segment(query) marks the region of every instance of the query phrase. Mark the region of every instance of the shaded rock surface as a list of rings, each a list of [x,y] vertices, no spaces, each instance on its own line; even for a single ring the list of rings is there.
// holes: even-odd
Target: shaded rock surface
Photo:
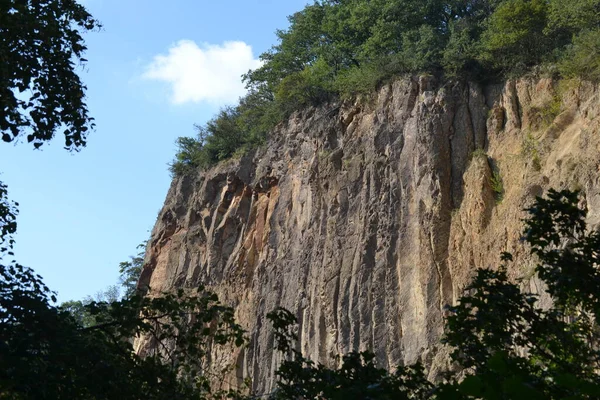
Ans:
[[[497,267],[501,251],[513,252],[516,260],[510,271],[514,278],[526,277],[523,284],[536,290],[541,286],[532,273],[533,264],[519,240],[522,230],[523,209],[549,187],[582,189],[592,226],[600,225],[600,100],[598,88],[588,83],[525,79],[484,87],[473,84],[449,83],[440,86],[430,77],[402,79],[383,87],[368,101],[334,104],[303,110],[278,127],[265,149],[190,176],[174,179],[151,236],[140,283],[156,292],[204,284],[217,293],[222,301],[235,307],[238,321],[248,330],[251,341],[247,349],[230,351],[224,358],[236,364],[235,379],[251,378],[255,391],[270,392],[279,362],[266,314],[280,305],[296,313],[299,321],[300,350],[312,359],[333,367],[336,355],[355,350],[373,350],[380,365],[387,368],[422,360],[434,379],[447,360],[440,344],[446,305],[455,302],[476,267]],[[137,340],[138,352],[149,343]]]

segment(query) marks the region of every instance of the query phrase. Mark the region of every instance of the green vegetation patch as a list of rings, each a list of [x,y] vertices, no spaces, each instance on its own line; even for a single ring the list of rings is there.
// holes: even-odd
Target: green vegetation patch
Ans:
[[[471,159],[483,158],[487,160],[488,155],[484,149],[478,148],[471,153]]]
[[[523,138],[521,150],[521,154],[525,162],[531,161],[531,164],[535,171],[541,171],[541,161],[539,149],[539,144],[537,140],[529,133]]]
[[[232,156],[238,148],[249,148],[264,142],[270,130],[294,111],[304,107],[317,105],[339,97],[348,98],[373,92],[382,84],[405,74],[430,73],[445,78],[489,81],[522,75],[536,67],[538,71],[557,71],[563,76],[600,81],[600,0],[373,0],[318,0],[289,17],[290,26],[286,29],[277,31],[278,43],[260,56],[262,66],[243,75],[250,94],[240,100],[239,105],[226,109],[198,130],[195,144],[188,140],[178,141],[179,151],[170,169],[177,175],[198,167],[205,167]],[[538,110],[545,121],[555,117],[560,109],[559,101]]]
[[[504,197],[504,192],[505,192],[503,180],[499,170],[498,169],[494,169],[491,176],[490,180],[490,184],[496,200],[497,204],[501,203]]]
[[[223,109],[212,119],[204,125],[196,125],[197,136],[193,137],[181,137],[176,140],[177,152],[174,160],[170,165],[170,171],[175,176],[180,176],[192,172],[198,168],[206,168],[220,161],[243,154],[248,150],[255,148],[263,143],[266,139],[268,131],[272,130],[281,117],[276,103],[259,92],[253,91],[240,100],[240,104],[235,107],[227,107]]]

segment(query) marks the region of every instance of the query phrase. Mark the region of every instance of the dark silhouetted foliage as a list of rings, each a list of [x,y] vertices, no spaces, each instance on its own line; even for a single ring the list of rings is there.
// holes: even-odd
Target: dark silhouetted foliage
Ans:
[[[7,0],[0,3],[0,131],[3,141],[10,142],[23,135],[37,148],[53,137],[58,130],[63,129],[66,149],[75,150],[85,146],[87,133],[94,126],[85,102],[85,87],[76,73],[77,66],[87,62],[83,57],[86,48],[81,33],[101,26],[84,8],[74,0]]]

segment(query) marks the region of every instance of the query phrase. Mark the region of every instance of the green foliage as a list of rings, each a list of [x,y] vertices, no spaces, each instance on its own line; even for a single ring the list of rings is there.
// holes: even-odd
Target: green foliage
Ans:
[[[221,110],[217,116],[209,121],[205,126],[196,126],[199,137],[204,138],[203,142],[203,151],[206,155],[207,161],[211,164],[224,159],[231,157],[240,145],[244,143],[244,134],[239,124],[239,114],[236,108],[228,107]]]
[[[263,89],[254,89],[242,98],[237,106],[224,108],[212,119],[204,125],[196,125],[197,137],[179,137],[176,142],[178,148],[175,159],[170,165],[170,171],[175,176],[180,176],[194,171],[198,168],[206,168],[228,158],[254,148],[264,143],[268,132],[280,121],[282,113],[280,104],[274,101],[274,96]]]
[[[445,37],[441,36],[436,30],[436,28],[430,25],[422,25],[417,29],[402,33],[402,46],[401,57],[403,61],[404,71],[409,72],[414,72],[433,71],[440,65],[442,53],[445,42]]]
[[[220,161],[230,158],[245,144],[243,135],[236,123],[235,116],[225,110],[216,117],[203,126],[199,125],[195,126],[198,135],[194,138],[178,138],[179,151],[177,155],[177,162],[171,166],[171,171],[176,175],[180,175],[181,172],[194,170],[198,167],[205,168],[215,164]]]
[[[578,192],[563,191],[559,192],[550,190],[547,199],[538,198],[535,204],[528,210],[532,217],[526,221],[525,239],[532,247],[532,252],[541,260],[536,270],[541,278],[548,286],[548,291],[555,301],[556,310],[566,314],[579,313],[576,319],[585,322],[590,316],[597,320],[600,315],[600,276],[598,269],[600,262],[600,231],[588,231],[585,221],[586,210],[578,208]]]
[[[206,369],[209,352],[225,345],[228,349],[245,344],[244,330],[233,320],[233,310],[221,304],[215,295],[200,288],[193,292],[164,293],[151,298],[145,298],[135,294],[119,301],[114,290],[101,294],[112,302],[93,301],[86,305],[81,302],[71,302],[57,308],[55,295],[32,270],[13,261],[5,262],[6,256],[12,256],[16,227],[17,204],[8,200],[6,186],[0,183],[0,398],[17,400],[126,399],[205,399],[240,398],[240,392],[210,387],[213,378]],[[79,32],[99,27],[83,7],[72,0],[10,1],[0,3],[0,128],[4,141],[12,141],[24,132],[36,148],[52,138],[58,128],[65,125],[65,147],[70,150],[84,146],[87,131],[92,124],[83,101],[85,89],[74,72],[75,61],[80,61],[85,48]],[[133,337],[147,337],[154,347],[147,354],[137,355],[131,343]],[[133,272],[133,265],[124,269],[125,276]]]
[[[231,157],[238,149],[244,145],[245,136],[239,124],[239,114],[236,108],[228,107],[221,110],[218,115],[209,121],[204,126],[196,125],[195,127],[198,133],[196,138],[183,137],[176,140],[179,147],[175,162],[171,166],[171,172],[175,175],[179,175],[186,172],[191,171],[199,167],[205,168],[217,162]]]
[[[442,53],[442,65],[448,76],[454,78],[471,75],[477,78],[479,67],[477,59],[478,51],[476,38],[477,34],[468,26],[464,26],[459,22],[455,22],[450,24],[450,33],[448,42]]]
[[[258,146],[264,143],[267,137],[268,132],[282,119],[282,113],[281,109],[274,100],[274,95],[263,88],[252,90],[241,99],[237,109],[239,117],[239,124],[245,136],[245,147],[252,148]]]
[[[339,73],[337,78],[334,83],[337,91],[340,92],[343,98],[350,98],[354,96],[370,94],[377,89],[379,85],[389,77],[389,74],[386,70],[387,65],[383,66],[378,63],[371,63],[359,67],[353,66]]]
[[[145,250],[147,242],[145,242],[137,246],[138,252],[136,256],[130,256],[130,260],[119,263],[119,271],[120,275],[119,279],[120,283],[124,290],[124,295],[127,299],[136,293],[137,285],[144,263]]]
[[[62,311],[68,312],[75,321],[78,326],[85,328],[96,325],[97,323],[95,316],[92,315],[87,306],[92,302],[91,298],[88,302],[87,298],[86,300],[71,300],[61,303],[59,307]]]
[[[55,306],[56,296],[32,270],[13,261],[4,264],[2,256],[10,255],[14,241],[11,236],[16,232],[16,205],[7,200],[5,185],[0,185],[0,243],[4,244],[0,252],[0,398],[24,400],[31,399],[65,400],[76,399],[206,399],[241,398],[241,393],[236,390],[222,390],[210,384],[221,377],[212,375],[207,368],[209,352],[221,346],[242,346],[246,341],[243,329],[234,321],[232,309],[221,304],[215,295],[200,288],[192,292],[179,291],[149,298],[135,294],[117,301],[118,291],[109,290],[93,301],[68,302],[59,307]],[[153,346],[151,351],[138,355],[133,350],[131,338],[148,337]]]
[[[295,316],[280,308],[268,316],[274,323],[276,348],[284,354],[273,399],[317,398],[322,399],[365,398],[376,399],[600,399],[600,332],[596,323],[600,315],[600,232],[587,230],[586,211],[578,207],[578,193],[550,191],[547,199],[538,198],[529,211],[524,238],[539,261],[535,269],[554,302],[549,308],[540,308],[537,296],[523,291],[508,276],[505,264],[496,270],[479,269],[465,293],[449,311],[444,342],[452,348],[452,357],[462,372],[448,371],[446,382],[435,385],[427,381],[421,366],[400,366],[394,371],[381,370],[370,352],[344,354],[339,366],[333,369],[313,363],[296,350]],[[565,8],[558,0],[500,1],[323,0],[291,18],[291,29],[277,33],[282,43],[264,55],[265,65],[246,77],[253,90],[237,107],[226,109],[199,130],[199,137],[185,143],[184,167],[190,169],[227,158],[244,146],[259,144],[268,130],[297,103],[326,100],[342,71],[376,65],[381,59],[397,61],[394,73],[406,68],[437,68],[443,61],[457,73],[464,72],[469,58],[450,57],[442,44],[454,41],[454,46],[475,50],[481,38],[484,63],[507,71],[513,67],[503,55],[515,48],[514,69],[520,69],[558,53],[565,37],[577,36],[567,53],[575,51],[580,39],[597,27],[595,0],[577,0]],[[36,273],[14,261],[4,263],[4,256],[11,256],[16,228],[16,205],[8,200],[5,185],[0,186],[0,397],[10,399],[200,399],[245,398],[239,391],[213,388],[209,365],[210,353],[219,346],[242,346],[246,341],[242,328],[235,323],[233,310],[204,288],[146,297],[134,294],[116,302],[69,303],[56,308],[56,298]],[[21,104],[12,94],[0,96],[6,104],[0,121],[5,140],[14,140],[24,128],[31,128],[34,147],[51,138],[59,124],[66,123],[66,147],[70,149],[85,145],[85,126],[90,122],[78,81],[70,73],[48,76],[43,68],[72,67],[71,57],[80,57],[84,48],[77,29],[92,29],[96,24],[83,8],[70,0],[37,2],[44,7],[35,8],[28,2],[10,2],[0,7],[0,27],[3,32],[0,55],[21,68],[16,75],[0,75],[1,88],[26,90],[36,73],[43,76],[34,83],[32,104]],[[133,353],[132,337],[147,337],[152,344],[143,355]],[[503,193],[502,182],[497,170],[491,182],[496,192]],[[301,87],[311,95],[299,98],[287,95]],[[375,79],[371,72],[368,85],[379,84],[388,72]],[[135,271],[133,261],[121,271],[127,276]],[[526,43],[528,35],[548,53]],[[19,35],[30,32],[33,41],[28,43]],[[513,262],[511,254],[503,253],[503,263]],[[410,63],[405,57],[412,51],[418,53]],[[61,94],[52,86],[59,77]],[[460,33],[453,26],[464,20]],[[540,21],[551,21],[556,25],[544,26]],[[578,31],[578,23],[590,30]],[[492,27],[502,32],[484,32]],[[349,86],[361,88],[360,81]],[[291,75],[285,87],[279,86]]]
[[[547,24],[547,4],[545,0],[507,0],[502,2],[490,17],[481,42],[482,53],[481,58],[492,66],[506,72],[514,72],[521,73],[526,72],[529,68],[542,62],[551,49],[551,44],[543,32]]]
[[[245,343],[244,330],[234,322],[232,309],[221,304],[215,295],[200,288],[192,293],[180,291],[150,298],[133,295],[120,301],[91,301],[88,305],[81,302],[68,302],[59,307],[55,307],[56,297],[32,270],[13,261],[7,264],[0,262],[0,397],[4,399],[46,399],[50,400],[69,399],[201,399],[240,398],[240,392],[213,388],[210,383],[216,378],[206,370],[208,352],[220,346],[240,346]],[[0,208],[0,237],[7,245],[0,255],[10,254],[16,208],[11,205]],[[137,355],[133,350],[130,338],[147,336],[155,346],[148,354]],[[8,204],[3,190],[1,204]]]
[[[121,288],[117,285],[109,285],[106,289],[98,291],[92,296],[87,296],[85,300],[89,303],[93,301],[110,303],[118,301],[121,299]]]
[[[521,154],[525,161],[527,162],[531,161],[534,170],[539,171],[541,170],[541,160],[539,152],[539,145],[537,140],[529,133],[523,138],[521,149]]]
[[[280,105],[284,113],[288,114],[299,108],[311,105],[316,105],[328,99],[332,91],[332,84],[334,75],[332,69],[327,63],[324,58],[320,57],[313,63],[307,66],[301,71],[287,75],[281,81],[275,93],[275,99]]]
[[[130,256],[130,260],[119,263],[119,285],[112,285],[103,290],[96,293],[92,296],[87,296],[82,300],[71,300],[61,303],[59,307],[62,310],[70,313],[80,326],[87,327],[98,324],[98,316],[91,314],[89,306],[92,302],[110,304],[121,301],[122,298],[129,299],[136,295],[141,295],[145,294],[148,288],[144,288],[138,291],[137,283],[143,268],[146,242],[137,246],[138,254],[134,256]],[[123,294],[120,293],[123,288]]]
[[[121,295],[119,286],[115,285],[109,285],[106,289],[99,291],[92,296],[87,296],[82,300],[71,300],[64,302],[59,305],[60,309],[69,313],[77,322],[80,326],[85,327],[96,325],[98,322],[98,315],[92,315],[89,309],[89,305],[94,302],[104,302],[110,304],[121,300]]]
[[[529,211],[524,238],[539,261],[535,270],[547,286],[555,304],[549,309],[542,309],[537,304],[537,296],[522,292],[517,284],[510,282],[503,266],[498,271],[480,270],[457,306],[450,309],[452,313],[448,320],[446,342],[455,348],[453,358],[462,366],[473,369],[473,377],[469,382],[469,395],[484,399],[513,398],[520,393],[532,398],[597,398],[600,394],[600,378],[597,367],[600,360],[597,344],[600,338],[596,323],[600,282],[598,278],[598,251],[600,247],[600,233],[588,232],[585,222],[586,211],[577,207],[578,199],[577,193],[551,190],[548,194],[548,199],[538,198]],[[512,261],[512,255],[504,253],[504,262]]]
[[[203,151],[203,138],[179,137],[176,141],[177,147],[177,151],[175,160],[169,166],[171,173],[176,176],[180,176],[191,172],[199,166],[203,166],[208,165],[208,161],[206,161],[204,152]]]
[[[6,253],[12,255],[11,251],[14,244],[14,240],[12,236],[15,234],[17,227],[16,216],[18,212],[17,209],[18,204],[13,202],[8,199],[8,195],[7,186],[0,181],[0,259]]]
[[[548,13],[549,23],[545,31],[552,32],[560,31],[565,33],[565,35],[571,36],[579,32],[594,28],[598,26],[598,20],[600,17],[600,0],[548,0]]]
[[[471,153],[471,159],[480,158],[487,160],[488,156],[485,150],[480,148],[478,148]]]
[[[546,128],[552,124],[556,118],[560,114],[562,107],[562,92],[567,84],[562,82],[567,82],[563,80],[559,84],[557,93],[555,93],[551,99],[544,104],[540,106],[534,106],[530,108],[531,115],[538,118],[540,123],[538,127],[542,129]]]
[[[542,117],[544,121],[549,126],[560,113],[562,108],[562,99],[559,94],[555,94],[542,110]]]
[[[13,0],[0,2],[0,28],[2,39],[0,43],[0,58],[2,65],[0,69],[0,131],[3,141],[10,142],[23,135],[37,148],[55,135],[56,131],[64,127],[65,148],[72,150],[85,146],[87,133],[94,126],[85,103],[85,87],[76,73],[77,63],[82,64],[87,61],[82,57],[86,49],[81,33],[100,27],[99,23],[75,0]]]
[[[199,167],[205,167],[263,142],[272,128],[296,110],[339,98],[345,99],[369,94],[385,83],[403,74],[428,73],[439,77],[487,81],[522,75],[532,70],[556,73],[557,68],[563,76],[600,80],[600,0],[370,0],[317,0],[289,18],[290,26],[286,29],[277,31],[278,43],[260,56],[263,66],[245,74],[243,78],[251,93],[230,110],[238,112],[236,129],[213,130],[209,124],[230,118],[222,113],[204,127],[198,139],[180,139],[179,150],[171,169],[175,175],[183,174]],[[554,107],[539,111],[554,113]],[[220,136],[210,144],[212,135]]]
[[[492,172],[492,176],[490,178],[490,184],[495,197],[497,203],[502,202],[504,195],[504,185],[502,177],[499,170],[495,167]]]
[[[178,398],[187,399],[222,398],[228,395],[226,391],[217,392],[211,389],[210,383],[213,378],[206,369],[208,352],[218,346],[242,346],[245,342],[244,331],[234,322],[232,309],[221,304],[215,295],[201,289],[191,294],[182,290],[152,298],[145,298],[135,295],[130,298],[112,303],[94,302],[84,306],[92,321],[78,320],[66,309],[53,306],[54,296],[33,271],[15,263],[0,266],[0,397],[12,399],[163,399]],[[136,355],[129,339],[138,336],[148,337],[154,345],[153,350],[143,355]]]
[[[567,77],[578,77],[595,82],[600,81],[600,29],[592,29],[580,32],[573,40],[573,42],[567,49],[564,56],[561,60],[559,67],[562,74]]]

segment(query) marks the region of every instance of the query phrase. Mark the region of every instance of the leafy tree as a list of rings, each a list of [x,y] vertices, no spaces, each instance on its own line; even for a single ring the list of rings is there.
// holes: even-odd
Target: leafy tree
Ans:
[[[239,124],[239,111],[234,107],[225,107],[219,112],[217,116],[209,121],[203,126],[197,126],[198,135],[204,138],[204,142],[203,149],[208,157],[208,161],[212,163],[231,157],[235,152],[239,148],[244,144],[244,133]]]
[[[238,391],[215,388],[210,385],[215,379],[206,368],[208,352],[218,346],[239,346],[245,344],[244,331],[233,319],[233,310],[221,304],[215,295],[200,288],[194,292],[179,291],[152,298],[145,298],[135,295],[123,300],[110,303],[94,301],[86,305],[78,303],[55,307],[56,297],[32,270],[13,261],[6,263],[0,257],[0,398],[24,400],[29,399],[159,399],[212,399],[241,397]],[[0,195],[0,240],[6,247],[0,252],[0,256],[11,255],[15,225],[16,207],[7,201],[4,190]],[[148,336],[154,346],[142,356],[134,353],[130,339],[142,335]]]
[[[544,58],[551,50],[551,44],[549,40],[544,34],[544,30],[547,24],[547,2],[543,0],[505,0],[500,5],[490,17],[482,39],[482,58],[494,68],[498,68],[506,72],[514,72],[523,73],[533,66],[542,62]]]
[[[71,300],[61,303],[59,307],[61,310],[69,312],[79,325],[86,327],[92,326],[97,324],[98,316],[91,313],[88,306],[94,302],[104,302],[110,304],[121,300],[120,288],[116,285],[110,285],[104,290],[99,291],[92,296],[87,296],[82,300]]]
[[[444,67],[460,72],[474,59],[489,70],[523,71],[539,62],[575,55],[576,64],[562,63],[562,70],[582,75],[585,61],[592,65],[588,76],[595,77],[598,4],[593,0],[577,0],[569,10],[557,0],[452,1],[380,0],[323,0],[292,16],[290,29],[279,32],[281,43],[263,56],[264,66],[245,77],[252,91],[238,106],[226,109],[199,130],[199,137],[185,142],[184,166],[190,169],[227,158],[244,146],[264,140],[265,131],[297,106],[326,100],[348,88],[375,85],[397,73]],[[372,398],[495,399],[600,398],[598,313],[600,309],[600,233],[586,230],[585,211],[577,208],[577,193],[550,191],[548,199],[537,199],[526,222],[525,240],[539,260],[536,270],[555,302],[550,309],[541,309],[534,294],[522,292],[518,284],[509,280],[504,265],[497,270],[478,270],[466,293],[450,311],[444,342],[454,349],[452,357],[466,378],[449,370],[446,382],[436,385],[427,382],[419,365],[386,371],[375,365],[373,355],[367,352],[346,354],[337,368],[330,369],[304,358],[294,347],[293,315],[280,309],[271,314],[278,348],[286,357],[278,372],[279,382],[273,398]],[[234,322],[232,309],[221,304],[215,295],[207,291],[166,293],[153,298],[134,295],[119,301],[55,306],[55,296],[32,270],[3,258],[11,255],[16,224],[16,205],[7,200],[5,185],[0,186],[0,397],[12,399],[100,399],[243,398],[241,392],[213,389],[207,356],[217,346],[243,346],[244,331]],[[0,67],[1,97],[5,103],[0,124],[4,140],[10,141],[29,130],[28,141],[38,147],[65,124],[65,144],[68,149],[83,147],[90,120],[83,102],[83,87],[71,68],[85,49],[79,32],[98,25],[75,1],[9,2],[0,8],[0,56],[11,65]],[[137,336],[151,338],[151,345],[141,356],[133,352],[130,338]],[[473,56],[450,58],[449,46],[468,49]],[[84,309],[91,320],[77,319],[67,308]],[[23,100],[14,91],[32,90],[31,100]],[[503,254],[504,263],[512,262],[511,254]],[[63,91],[56,92],[56,77]],[[374,73],[382,65],[384,72]]]
[[[78,325],[85,328],[96,325],[96,318],[90,312],[88,307],[85,307],[94,300],[89,301],[85,300],[70,300],[60,304],[59,308],[64,311],[69,313]]]
[[[64,127],[65,148],[72,150],[85,146],[87,134],[93,123],[85,103],[85,87],[76,73],[77,63],[86,63],[83,54],[86,49],[81,33],[97,28],[101,25],[89,14],[83,6],[72,0],[8,0],[0,2],[0,131],[3,141],[10,142],[23,135],[37,148],[55,135],[56,131]]]
[[[280,121],[282,117],[281,108],[274,101],[274,95],[263,87],[251,90],[248,94],[240,99],[240,103],[237,108],[239,118],[238,122],[244,134],[245,145],[251,148],[260,145],[264,143],[270,130]]]
[[[26,312],[15,312],[26,308],[14,298],[4,299],[2,306],[8,311],[2,315],[0,334],[3,343],[0,379],[3,393],[19,398],[43,399],[102,398],[112,399],[167,398],[205,398],[210,390],[210,377],[204,371],[209,340],[215,346],[232,342],[243,343],[242,331],[232,321],[232,312],[216,303],[214,296],[186,297],[181,293],[150,300],[135,299],[116,303],[94,303],[90,305],[92,315],[104,316],[99,324],[82,328],[68,314],[48,305],[43,295],[27,290]],[[127,338],[140,334],[152,335],[159,351],[138,357]],[[31,276],[24,276],[25,281],[31,282]],[[17,293],[13,287],[9,293]],[[214,322],[214,330],[208,328]]]
[[[576,313],[588,313],[596,319],[600,316],[600,291],[596,290],[600,287],[600,231],[588,231],[585,220],[587,211],[578,207],[578,192],[560,191],[549,190],[548,199],[538,198],[535,204],[528,210],[531,216],[526,222],[525,239],[532,247],[532,252],[541,260],[535,271],[548,286],[548,291],[555,301],[555,308],[567,314]]]
[[[438,32],[436,32],[435,28],[429,25],[423,25],[416,29],[406,32],[402,34],[402,57],[406,71],[429,71],[434,70],[441,64],[441,56],[444,46],[445,38],[440,36]]]
[[[111,285],[104,290],[99,291],[92,296],[87,296],[82,300],[71,300],[61,303],[59,307],[63,310],[69,312],[80,326],[87,327],[97,324],[98,316],[91,313],[89,305],[94,302],[100,303],[101,302],[111,304],[115,302],[119,302],[122,298],[130,299],[137,294],[144,295],[145,291],[138,292],[137,283],[143,267],[146,242],[137,246],[138,254],[134,256],[130,256],[130,260],[119,263],[119,285]],[[123,293],[121,295],[121,289],[123,289]]]
[[[600,20],[600,0],[572,0],[568,1],[560,0],[548,0],[548,14],[549,22],[546,31],[550,32],[559,31],[563,31],[570,36],[574,35],[581,31],[598,28]]]
[[[245,79],[252,88],[266,83],[269,90],[274,91],[276,84],[289,75],[301,72],[307,66],[317,60],[319,56],[321,33],[321,25],[325,9],[322,4],[316,2],[312,5],[308,5],[301,11],[296,13],[288,18],[291,26],[288,30],[278,30],[276,33],[280,43],[261,55],[260,59],[265,62],[264,66],[249,72]]]
[[[573,42],[567,49],[564,56],[559,64],[559,69],[564,76],[575,78],[580,77],[580,78],[596,82],[600,82],[600,29],[587,30],[580,33],[574,37]]]
[[[208,165],[206,155],[203,151],[204,138],[201,136],[202,132],[200,132],[198,138],[188,137],[180,137],[176,139],[177,151],[174,161],[169,166],[171,173],[175,176],[180,176],[189,173],[198,167]]]
[[[245,343],[244,330],[234,321],[232,309],[221,304],[216,296],[201,287],[192,292],[181,290],[151,298],[134,295],[119,301],[114,301],[68,302],[57,308],[55,295],[32,270],[13,261],[7,263],[0,257],[0,399],[126,399],[200,399],[241,398],[240,391],[215,387],[212,383],[223,376],[213,376],[208,367],[208,353],[219,346],[240,346]],[[11,255],[13,240],[11,236],[15,231],[16,206],[7,201],[4,189],[0,194],[0,243],[4,243],[0,256]],[[134,353],[131,338],[145,336],[151,341],[152,349],[140,355]]]
[[[445,341],[456,348],[452,357],[462,366],[475,371],[458,386],[465,395],[485,399],[508,398],[597,398],[600,394],[600,377],[598,370],[600,355],[598,348],[599,332],[596,323],[598,307],[598,295],[600,287],[598,253],[600,249],[600,232],[588,232],[585,222],[586,211],[577,207],[578,193],[551,191],[546,199],[539,198],[529,210],[530,216],[526,221],[525,239],[539,260],[536,271],[547,286],[554,303],[550,309],[542,309],[537,304],[537,296],[522,292],[517,284],[510,282],[503,267],[496,271],[480,270],[457,306],[450,309],[453,313],[448,322],[448,332]],[[503,259],[508,262],[512,260],[511,254],[504,254]]]
[[[16,231],[17,227],[16,217],[18,204],[10,201],[8,198],[7,186],[0,181],[0,259],[6,253],[11,256],[12,254],[11,250],[14,244],[14,240],[12,236]]]
[[[85,306],[94,324],[76,320],[68,310],[54,306],[55,297],[32,270],[14,263],[0,265],[0,397],[10,399],[167,399],[176,398],[189,399],[222,398],[230,391],[211,389],[212,377],[207,367],[207,353],[217,346],[241,346],[244,342],[244,331],[233,321],[233,310],[220,304],[215,295],[200,289],[194,293],[187,293],[182,290],[153,298],[134,297],[113,303],[93,302]],[[143,334],[152,340],[153,350],[140,356],[134,353],[130,339]]]
[[[176,159],[170,166],[171,172],[175,175],[179,175],[192,170],[198,167],[206,167],[212,165],[217,162],[231,157],[239,149],[245,145],[249,135],[242,128],[241,123],[240,112],[237,107],[226,107],[221,110],[218,115],[209,121],[204,125],[195,125],[198,133],[196,138],[183,137],[177,139],[177,144],[179,148]]]
[[[170,164],[171,173],[177,177],[193,171],[198,167],[205,168],[236,154],[242,154],[265,142],[268,132],[280,121],[284,105],[274,101],[274,95],[263,87],[258,87],[251,90],[247,95],[240,99],[240,103],[235,107],[227,107],[222,109],[219,114],[205,124],[195,126],[197,133],[196,137],[179,137],[176,142],[178,149],[175,160]]]
[[[119,285],[109,285],[106,289],[98,291],[92,296],[87,296],[86,301],[89,302],[95,301],[100,302],[106,302],[108,303],[115,302],[121,299],[121,291]]]
[[[3,141],[11,142],[26,133],[28,141],[38,148],[45,142],[53,138],[57,130],[64,128],[65,149],[76,150],[85,146],[87,134],[93,123],[84,101],[85,87],[76,73],[76,63],[82,65],[87,61],[82,57],[86,49],[81,33],[100,28],[100,24],[88,13],[84,7],[73,0],[62,0],[20,1],[9,0],[0,2],[0,132]],[[2,291],[6,301],[31,303],[31,313],[38,312],[34,309],[44,303],[47,290],[41,283],[41,279],[30,270],[13,261],[9,264],[0,266],[3,282]],[[16,217],[18,204],[8,200],[7,187],[0,181],[0,260],[7,255],[12,257],[13,235],[17,229]],[[31,290],[38,290],[38,294],[27,296],[19,291],[19,284]],[[2,325],[7,322],[8,309],[3,309]],[[69,304],[68,307],[77,308],[83,304]]]
[[[333,72],[323,58],[318,58],[313,64],[306,67],[301,71],[286,76],[279,84],[275,93],[275,98],[285,114],[289,114],[299,108],[318,104],[328,98],[333,80]]]
[[[147,241],[137,246],[138,252],[136,256],[131,256],[129,261],[119,263],[120,283],[124,290],[124,297],[127,298],[132,297],[136,292],[138,280],[143,268],[145,252]]]

